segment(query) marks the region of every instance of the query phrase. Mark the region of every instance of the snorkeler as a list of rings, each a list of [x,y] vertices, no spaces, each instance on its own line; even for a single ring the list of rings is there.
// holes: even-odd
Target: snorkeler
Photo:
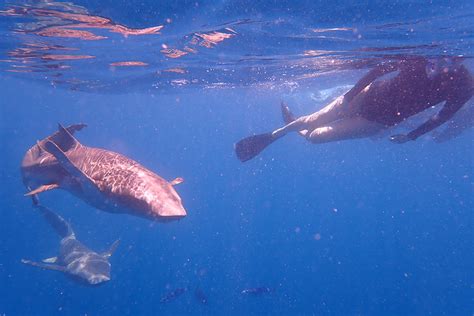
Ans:
[[[441,58],[434,60],[413,56],[381,64],[377,66],[356,83],[354,87],[322,109],[312,114],[295,119],[287,106],[282,103],[282,114],[286,125],[269,133],[251,136],[241,140],[236,145],[236,152],[239,159],[243,162],[251,159],[276,140],[291,132],[297,132],[311,142],[317,144],[349,139],[369,137],[374,135],[385,129],[394,126],[412,116],[440,103],[445,102],[441,110],[424,123],[407,134],[394,135],[389,138],[392,142],[401,144],[413,140],[434,129],[450,119],[473,95],[473,86],[472,77],[468,70],[462,65],[459,59],[449,58]],[[386,78],[382,78],[389,73],[394,74]]]

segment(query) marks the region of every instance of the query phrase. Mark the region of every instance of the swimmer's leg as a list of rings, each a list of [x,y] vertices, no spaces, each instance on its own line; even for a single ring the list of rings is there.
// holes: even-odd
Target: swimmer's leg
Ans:
[[[300,120],[296,120],[286,104],[282,102],[281,107],[283,119],[286,124],[281,130],[287,129],[278,135],[271,132],[262,134],[255,135],[241,139],[235,145],[235,151],[237,156],[240,161],[244,162],[253,158],[256,156],[268,146],[276,140],[281,137],[285,135],[291,130],[289,129],[296,131],[300,130],[301,124],[304,123]]]
[[[279,138],[291,132],[299,132],[300,135],[306,137],[308,132],[332,122],[336,121],[351,115],[350,111],[348,111],[348,104],[344,102],[344,98],[342,95],[322,109],[312,114],[295,119],[286,125],[272,132],[273,137]],[[285,121],[292,116],[291,112],[286,104],[282,104],[282,114]]]
[[[346,117],[351,114],[347,110],[348,107],[343,97],[340,97],[321,110],[308,116],[304,116],[292,121],[283,127],[276,130],[270,133],[255,135],[242,139],[235,144],[235,151],[239,160],[243,162],[251,159],[258,155],[262,151],[276,140],[284,136],[290,132],[297,132],[306,137],[309,132],[323,125],[340,119]],[[289,109],[287,113],[283,112],[284,120],[291,120]],[[282,105],[282,110],[287,111],[286,110]]]
[[[308,141],[317,144],[357,138],[363,138],[375,135],[386,127],[381,124],[367,120],[361,117],[349,117],[315,129],[306,137]]]
[[[287,125],[295,121],[297,119],[296,118],[289,108],[287,104],[284,102],[281,103],[281,108],[282,116],[284,123]],[[301,136],[305,136],[308,131],[309,130],[303,129],[305,130],[299,130],[298,132]]]
[[[276,140],[282,137],[288,133],[292,131],[301,131],[304,127],[304,117],[294,120],[288,108],[285,104],[282,104],[282,112],[284,120],[287,121],[293,120],[291,122],[283,127],[272,132],[261,134],[255,135],[242,139],[235,144],[235,151],[237,156],[240,161],[244,162],[253,158],[256,156],[267,147]]]

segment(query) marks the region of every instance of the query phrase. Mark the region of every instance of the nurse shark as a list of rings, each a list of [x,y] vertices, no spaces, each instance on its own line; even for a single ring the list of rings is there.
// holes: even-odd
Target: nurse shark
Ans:
[[[36,195],[42,192],[54,189],[64,189],[93,206],[101,210],[113,213],[125,213],[154,220],[165,221],[185,217],[186,213],[179,196],[173,186],[184,181],[178,177],[170,183],[137,162],[122,155],[108,150],[84,146],[72,135],[86,126],[85,124],[76,124],[65,128],[59,124],[58,131],[42,140],[28,150],[23,158],[21,169],[24,184],[30,191],[25,195],[29,196]]]
[[[69,223],[60,216],[49,209],[39,204],[36,199],[35,206],[41,213],[45,219],[62,238],[58,256],[46,259],[42,262],[38,262],[22,259],[22,263],[38,267],[43,269],[59,271],[64,273],[76,281],[83,284],[90,285],[98,285],[110,280],[110,276],[111,266],[108,260],[118,246],[119,241],[114,242],[108,251],[100,254],[91,250],[77,240],[74,232]]]

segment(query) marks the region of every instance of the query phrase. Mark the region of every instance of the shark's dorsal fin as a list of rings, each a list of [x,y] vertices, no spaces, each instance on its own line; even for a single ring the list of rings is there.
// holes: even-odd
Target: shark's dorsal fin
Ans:
[[[49,140],[53,142],[64,152],[66,152],[71,149],[81,145],[78,140],[74,138],[72,134],[76,131],[80,130],[87,125],[81,124],[72,125],[65,129],[61,124],[58,124],[58,132],[57,132],[49,137]]]
[[[56,256],[54,257],[47,258],[42,260],[43,263],[56,263],[58,258]]]
[[[182,177],[178,177],[176,178],[169,183],[173,186],[176,185],[177,185],[184,182],[184,179]]]
[[[88,175],[84,173],[77,167],[74,164],[66,155],[55,143],[51,141],[44,142],[44,149],[55,157],[58,161],[63,169],[65,170],[80,183],[81,186],[85,193],[90,196],[100,196],[101,192],[100,191],[92,179]]]
[[[113,254],[117,248],[120,242],[120,239],[118,239],[110,246],[109,250],[103,253],[102,252],[102,256],[106,258],[110,258]]]
[[[50,190],[58,188],[60,186],[57,184],[49,184],[47,185],[43,185],[25,194],[25,196],[29,196],[37,194]]]

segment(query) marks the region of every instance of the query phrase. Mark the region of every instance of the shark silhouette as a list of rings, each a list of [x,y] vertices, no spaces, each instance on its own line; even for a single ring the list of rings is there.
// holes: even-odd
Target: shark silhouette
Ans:
[[[77,124],[65,128],[59,124],[58,131],[42,140],[28,150],[23,159],[21,167],[23,182],[30,191],[27,196],[35,195],[42,192],[58,188],[66,190],[98,209],[113,213],[126,213],[150,219],[163,221],[182,218],[187,215],[179,196],[173,186],[184,181],[180,178],[168,182],[135,161],[117,153],[103,149],[84,146],[72,135],[86,126],[85,124]]]
[[[110,280],[110,276],[111,266],[108,259],[109,259],[119,244],[119,240],[115,241],[107,252],[99,254],[91,250],[77,240],[75,235],[69,223],[60,216],[49,209],[39,204],[34,196],[34,205],[41,213],[45,219],[62,238],[58,256],[46,259],[41,263],[28,260],[22,259],[22,263],[45,269],[63,272],[78,282],[89,285],[98,285]]]

